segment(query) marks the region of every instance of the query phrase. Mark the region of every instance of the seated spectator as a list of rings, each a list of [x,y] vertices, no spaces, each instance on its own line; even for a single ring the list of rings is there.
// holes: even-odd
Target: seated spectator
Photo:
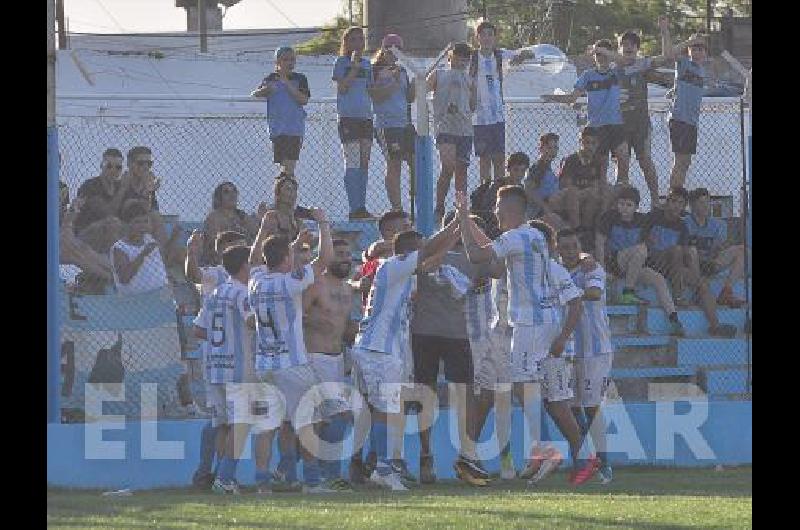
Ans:
[[[528,200],[528,215],[530,219],[539,218],[558,230],[566,227],[566,223],[550,206],[549,199],[559,191],[559,180],[552,170],[551,164],[558,154],[559,142],[559,135],[549,132],[541,136],[539,140],[539,157],[535,164],[531,166],[524,183],[524,186]]]
[[[83,199],[76,199],[70,206],[69,191],[65,182],[60,182],[59,243],[59,264],[78,266],[82,271],[91,275],[97,284],[97,288],[91,291],[99,293],[103,292],[103,284],[112,280],[111,266],[108,257],[97,252],[84,241],[75,236],[74,221],[80,215]]]
[[[128,169],[122,176],[122,186],[126,188],[121,205],[121,210],[125,210],[131,204],[138,203],[144,206],[149,212],[152,237],[157,241],[163,254],[165,264],[169,267],[178,265],[182,269],[185,256],[185,248],[178,240],[181,230],[177,222],[173,227],[172,235],[167,236],[166,229],[160,213],[156,193],[160,187],[161,179],[154,174],[152,170],[154,162],[151,150],[144,146],[135,146],[127,153],[127,161]]]
[[[644,242],[644,230],[646,217],[637,211],[640,201],[640,192],[634,187],[625,187],[620,190],[614,207],[601,216],[596,232],[595,256],[607,273],[624,279],[624,287],[619,303],[626,305],[635,305],[644,302],[635,294],[636,286],[640,284],[653,287],[660,305],[668,316],[672,335],[682,336],[684,332],[664,276],[646,265],[647,248]]]
[[[244,234],[246,241],[253,241],[258,229],[258,221],[254,216],[246,214],[243,210],[238,208],[238,188],[231,182],[227,181],[218,185],[215,189],[212,196],[212,210],[205,218],[202,231],[204,243],[202,262],[206,264],[219,264],[220,256],[213,247],[218,235],[224,232],[231,231]]]
[[[264,223],[268,224],[269,228],[266,233],[270,235],[285,235],[291,240],[295,239],[301,230],[299,220],[306,219],[311,219],[310,209],[302,207],[297,205],[297,198],[298,182],[293,178],[287,176],[276,179],[274,186],[275,203],[269,207],[262,205],[259,209],[258,215],[260,216],[263,230]]]
[[[515,152],[509,156],[506,169],[506,176],[490,181],[483,182],[470,194],[471,213],[481,218],[487,226],[489,237],[495,237],[501,233],[494,213],[496,201],[497,190],[506,185],[521,185],[530,164],[530,160],[527,154],[523,152]]]
[[[601,171],[601,166],[595,154],[599,144],[598,134],[596,130],[585,126],[580,132],[580,149],[562,160],[559,176],[560,190],[549,197],[548,203],[554,211],[564,216],[570,227],[576,230],[591,231],[594,227],[597,216],[601,213],[604,201],[608,193],[608,187]]]
[[[79,187],[76,198],[82,199],[82,205],[74,223],[75,231],[78,237],[87,243],[96,251],[103,254],[107,254],[112,246],[122,235],[122,223],[118,217],[119,212],[122,202],[127,190],[127,180],[121,180],[123,157],[121,152],[115,148],[109,148],[102,154],[101,171],[99,176],[88,179]]]
[[[648,214],[645,223],[644,235],[648,250],[648,265],[661,273],[670,280],[676,303],[682,303],[681,296],[685,287],[695,288],[700,299],[700,305],[709,323],[709,334],[714,336],[733,337],[736,332],[735,326],[719,323],[717,316],[717,304],[709,289],[708,281],[689,265],[691,258],[689,251],[689,235],[688,230],[681,216],[687,204],[689,196],[688,191],[681,187],[673,187],[664,208],[655,209]]]
[[[112,246],[111,255],[113,277],[118,294],[131,295],[162,288],[169,285],[166,269],[158,244],[151,234],[151,218],[150,213],[144,205],[135,202],[123,208],[121,218],[127,225],[127,234]]]
[[[690,193],[690,202],[691,214],[685,218],[685,223],[689,233],[690,266],[694,271],[706,276],[713,276],[728,268],[728,273],[720,293],[717,299],[717,304],[733,307],[739,307],[746,302],[737,298],[733,293],[733,282],[744,279],[744,270],[745,250],[743,245],[732,245],[726,247],[727,239],[727,226],[724,221],[710,216],[710,194],[706,188],[697,188]]]

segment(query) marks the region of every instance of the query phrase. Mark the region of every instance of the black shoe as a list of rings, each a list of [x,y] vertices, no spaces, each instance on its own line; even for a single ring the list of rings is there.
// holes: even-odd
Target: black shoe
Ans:
[[[406,462],[402,459],[393,459],[388,462],[392,468],[394,472],[398,474],[403,482],[416,483],[417,479],[408,469]]]
[[[198,470],[194,473],[192,479],[192,484],[195,488],[206,490],[210,489],[215,479],[215,474],[212,472],[205,472]]]
[[[737,330],[736,326],[729,324],[720,324],[715,328],[709,329],[709,334],[716,337],[731,338],[735,337]]]
[[[488,475],[482,467],[474,461],[461,456],[460,455],[453,466],[458,478],[474,486],[486,486],[489,484]]]
[[[352,484],[365,484],[368,477],[369,476],[366,472],[364,464],[361,460],[360,457],[351,459],[349,466],[349,479]]]

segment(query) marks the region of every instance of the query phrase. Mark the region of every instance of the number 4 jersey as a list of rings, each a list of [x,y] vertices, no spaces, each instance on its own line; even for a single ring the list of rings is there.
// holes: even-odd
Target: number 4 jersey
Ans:
[[[249,299],[256,316],[255,370],[257,374],[305,364],[308,362],[305,349],[302,320],[303,309],[302,304],[302,292],[314,283],[314,274],[311,266],[307,265],[301,269],[291,273],[268,272],[261,270],[252,272],[249,284]]]
[[[195,320],[195,325],[206,330],[207,339],[206,348],[206,380],[215,385],[230,382],[246,382],[251,381],[253,357],[253,334],[246,324],[248,318],[253,314],[248,298],[247,286],[235,279],[230,279],[216,288],[204,301],[204,305]]]

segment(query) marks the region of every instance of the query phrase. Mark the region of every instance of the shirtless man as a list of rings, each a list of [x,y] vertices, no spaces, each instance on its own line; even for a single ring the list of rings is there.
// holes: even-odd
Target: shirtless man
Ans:
[[[347,282],[352,267],[351,248],[348,241],[336,238],[333,242],[334,258],[323,275],[317,277],[303,295],[304,335],[309,359],[318,376],[325,386],[323,393],[325,400],[322,411],[327,421],[320,425],[319,436],[323,441],[339,446],[330,451],[324,451],[320,455],[323,479],[328,487],[336,490],[351,489],[349,483],[341,477],[342,447],[337,445],[342,442],[351,417],[350,410],[349,385],[341,385],[346,380],[343,355],[346,336],[354,337],[359,323],[350,319],[355,288]]]

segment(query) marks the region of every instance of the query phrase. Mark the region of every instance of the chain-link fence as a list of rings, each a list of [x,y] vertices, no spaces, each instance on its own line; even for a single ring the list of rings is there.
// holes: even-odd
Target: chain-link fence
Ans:
[[[74,112],[59,119],[59,144],[62,178],[73,198],[82,182],[98,175],[102,151],[113,146],[124,152],[138,144],[152,149],[155,173],[162,181],[157,193],[161,213],[170,227],[176,223],[187,229],[199,227],[211,210],[213,190],[224,181],[232,181],[239,191],[238,208],[253,215],[261,202],[273,204],[273,181],[279,170],[272,160],[272,149],[261,104],[246,112],[177,117],[170,111],[181,103],[165,101],[160,115],[141,118],[119,109],[97,113],[98,102],[90,102],[84,114]],[[609,290],[610,314],[617,344],[614,378],[622,399],[649,399],[641,392],[642,385],[653,381],[696,383],[712,397],[749,397],[751,381],[748,307],[718,309],[719,321],[735,325],[738,334],[731,339],[708,339],[705,320],[696,306],[679,309],[687,337],[677,340],[669,336],[669,324],[651,292],[645,288],[640,295],[652,303],[649,307],[630,309],[613,305],[621,283]],[[146,311],[132,302],[126,318],[77,330],[73,321],[62,320],[65,367],[72,347],[74,359],[86,359],[69,379],[74,390],[83,372],[87,380],[101,355],[127,359],[137,382],[157,382],[166,388],[159,395],[160,413],[176,412],[186,390],[177,341],[184,320],[188,323],[198,301],[181,274],[179,263],[169,271],[178,307],[170,319],[166,318],[144,325]],[[706,187],[712,195],[713,214],[727,224],[728,244],[744,245],[743,158],[742,108],[738,99],[705,101],[700,118],[698,148],[686,180],[686,188]],[[323,207],[337,229],[376,231],[369,223],[348,223],[343,161],[338,134],[335,101],[312,101],[307,107],[306,132],[296,174],[299,183],[298,205]],[[506,154],[523,151],[534,161],[538,155],[538,137],[552,131],[561,136],[558,160],[576,151],[583,109],[530,100],[510,99],[506,103]],[[651,102],[652,152],[662,196],[667,194],[672,156],[664,100]],[[378,214],[390,207],[384,185],[386,163],[379,149],[372,149],[366,209]],[[78,305],[93,314],[103,315],[105,305],[127,307],[118,295],[83,296]],[[640,167],[632,157],[629,182],[642,192],[641,212],[651,211],[650,201]],[[478,163],[474,157],[468,172],[468,192],[479,185]],[[402,172],[403,207],[409,209],[411,188],[405,165]],[[726,278],[724,273],[710,280],[712,295],[716,297]],[[739,279],[732,285],[737,296],[750,302],[743,281]],[[199,389],[200,370],[194,365],[188,375]],[[124,414],[139,413],[139,406],[122,407]],[[126,399],[138,400],[137,390],[130,388]],[[434,148],[434,180],[440,163]],[[190,351],[195,347],[184,340],[182,351]],[[614,182],[613,162],[609,169],[609,180]],[[63,407],[81,409],[78,402]],[[453,205],[452,188],[446,204]],[[82,392],[70,395],[80,402]]]

